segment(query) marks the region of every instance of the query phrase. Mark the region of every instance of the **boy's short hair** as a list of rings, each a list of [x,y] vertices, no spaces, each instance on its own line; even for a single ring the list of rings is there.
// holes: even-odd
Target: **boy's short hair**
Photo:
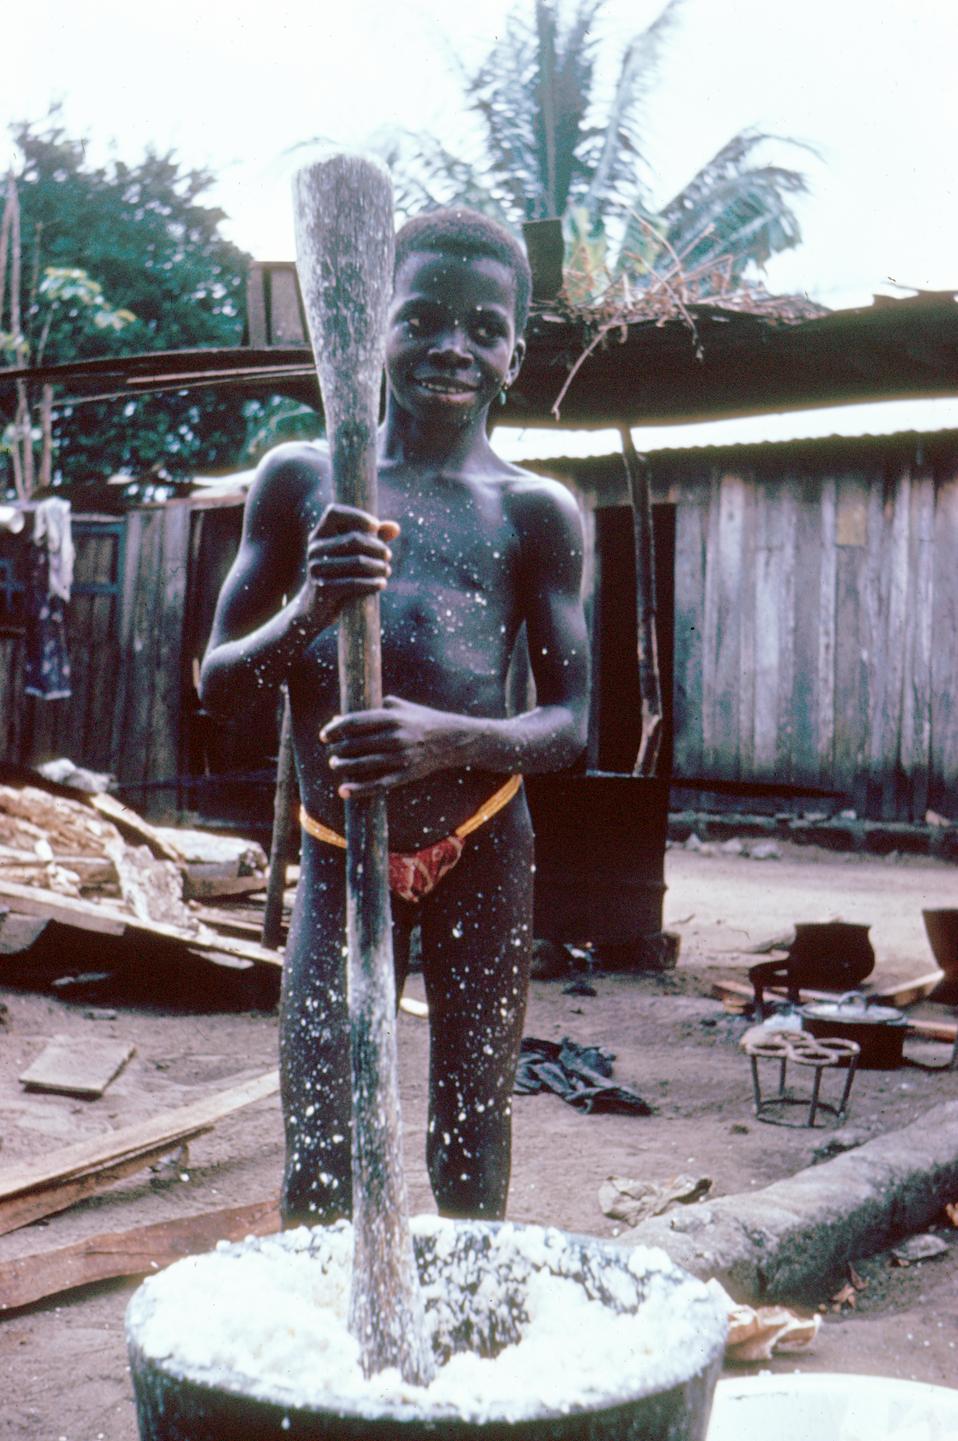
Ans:
[[[414,217],[401,226],[396,236],[395,273],[411,254],[426,252],[456,252],[469,256],[491,258],[501,263],[512,273],[515,283],[515,319],[517,336],[523,332],[528,314],[532,287],[531,269],[525,250],[513,234],[501,224],[477,211],[463,207],[448,207],[425,212]]]

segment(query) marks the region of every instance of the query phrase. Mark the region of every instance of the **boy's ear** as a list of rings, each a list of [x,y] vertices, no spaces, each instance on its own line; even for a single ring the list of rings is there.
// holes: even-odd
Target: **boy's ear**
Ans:
[[[508,376],[508,384],[512,384],[516,378],[522,365],[526,352],[526,343],[525,339],[521,338],[516,341],[510,362]]]

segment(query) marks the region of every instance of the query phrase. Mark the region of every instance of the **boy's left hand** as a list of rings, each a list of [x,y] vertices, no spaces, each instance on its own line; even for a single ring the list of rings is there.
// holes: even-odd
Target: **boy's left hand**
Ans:
[[[462,718],[393,696],[387,696],[380,708],[335,717],[320,731],[320,739],[330,747],[329,763],[338,783],[338,792],[342,798],[371,795],[395,786],[411,782],[456,764],[456,753],[463,739]]]

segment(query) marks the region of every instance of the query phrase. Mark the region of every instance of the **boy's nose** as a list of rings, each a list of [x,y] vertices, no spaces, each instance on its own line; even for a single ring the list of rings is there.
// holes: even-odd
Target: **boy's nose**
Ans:
[[[434,343],[430,348],[430,357],[441,361],[446,364],[461,365],[469,365],[470,357],[463,332],[457,327],[448,330],[437,336]]]

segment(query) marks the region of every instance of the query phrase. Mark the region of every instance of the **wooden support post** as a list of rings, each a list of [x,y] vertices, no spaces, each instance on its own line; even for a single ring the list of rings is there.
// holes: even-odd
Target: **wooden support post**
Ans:
[[[289,850],[290,832],[296,785],[292,743],[289,695],[284,691],[277,763],[277,773],[267,889],[261,937],[263,947],[278,949],[281,940],[283,899],[285,888]]]
[[[620,431],[624,461],[633,513],[635,544],[637,648],[642,715],[642,727],[639,751],[633,769],[634,776],[653,776],[656,772],[663,727],[663,712],[656,628],[655,565],[651,496],[647,461],[636,452],[628,426],[622,424]]]

